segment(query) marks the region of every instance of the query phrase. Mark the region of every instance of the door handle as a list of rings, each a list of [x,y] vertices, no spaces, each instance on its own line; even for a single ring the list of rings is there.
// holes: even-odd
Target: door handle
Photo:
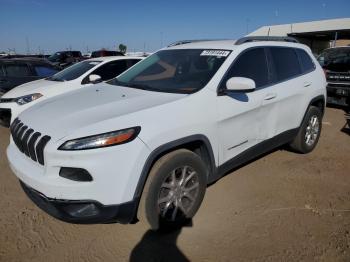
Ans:
[[[267,94],[264,99],[265,100],[271,100],[277,97],[277,94],[273,93],[269,94]]]
[[[304,87],[308,87],[311,86],[312,83],[310,82],[304,82]]]

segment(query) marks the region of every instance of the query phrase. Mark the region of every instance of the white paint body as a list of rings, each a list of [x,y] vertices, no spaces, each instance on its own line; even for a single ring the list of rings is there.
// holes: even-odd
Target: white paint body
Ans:
[[[118,60],[143,59],[142,57],[114,56],[116,57],[102,57],[85,60],[83,61],[101,62],[87,71],[79,77],[75,79],[68,81],[60,82],[43,79],[38,80],[26,83],[16,87],[3,95],[1,98],[11,99],[20,97],[31,94],[38,93],[44,95],[38,99],[24,105],[20,105],[15,102],[5,103],[0,103],[0,108],[11,109],[11,123],[19,114],[27,109],[32,106],[46,99],[69,92],[85,87],[93,85],[92,83],[83,84],[82,81],[96,70],[107,63]]]
[[[19,115],[21,121],[40,133],[50,135],[52,139],[44,149],[45,167],[38,164],[20,152],[12,140],[7,150],[7,155],[12,169],[18,178],[31,187],[51,198],[75,200],[91,199],[106,205],[121,204],[132,200],[143,168],[152,151],[169,142],[193,135],[204,135],[210,142],[217,167],[260,142],[273,137],[287,130],[298,128],[312,98],[322,95],[326,96],[326,82],[322,69],[314,59],[316,69],[309,73],[266,88],[246,93],[249,102],[242,102],[226,95],[217,96],[217,88],[224,75],[237,56],[246,49],[257,46],[290,46],[304,49],[312,57],[311,51],[305,46],[292,43],[264,42],[256,42],[239,45],[234,45],[234,41],[215,41],[211,42],[198,42],[171,47],[168,49],[214,49],[231,50],[231,53],[213,77],[203,89],[191,95],[154,92],[112,85],[103,83],[77,90],[61,96],[41,102]],[[69,140],[127,128],[140,125],[142,131],[134,141],[125,144],[99,149],[80,151],[61,151],[57,148]],[[72,181],[59,176],[60,167],[76,167],[88,170],[94,180],[88,183]],[[309,86],[305,87],[305,82],[311,82]]]

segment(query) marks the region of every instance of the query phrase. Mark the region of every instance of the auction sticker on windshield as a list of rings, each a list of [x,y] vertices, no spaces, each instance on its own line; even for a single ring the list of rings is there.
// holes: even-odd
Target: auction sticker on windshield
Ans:
[[[201,54],[199,55],[204,56],[212,56],[227,57],[230,53],[230,51],[222,50],[203,50]]]

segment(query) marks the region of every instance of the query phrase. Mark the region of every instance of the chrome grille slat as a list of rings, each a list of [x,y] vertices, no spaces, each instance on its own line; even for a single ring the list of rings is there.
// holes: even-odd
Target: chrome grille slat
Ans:
[[[19,150],[34,161],[40,163],[38,164],[45,165],[44,156],[44,150],[47,144],[51,139],[51,137],[46,135],[42,136],[41,133],[37,132],[33,129],[27,126],[17,118],[13,122],[10,127],[11,134],[14,142]]]
[[[24,135],[23,138],[23,150],[26,155],[29,156],[28,142],[30,135],[35,131],[32,129],[28,129]]]
[[[34,161],[38,161],[37,160],[35,149],[35,144],[37,140],[41,135],[42,134],[37,132],[33,134],[30,139],[28,143],[29,154],[31,159]]]

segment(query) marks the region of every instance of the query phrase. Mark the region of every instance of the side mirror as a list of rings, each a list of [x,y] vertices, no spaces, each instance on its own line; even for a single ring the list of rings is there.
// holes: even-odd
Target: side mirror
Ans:
[[[233,77],[229,79],[228,79],[226,83],[227,92],[228,91],[235,91],[250,92],[255,90],[256,86],[254,80],[250,79],[251,78],[237,77]]]
[[[90,76],[89,74],[89,83],[91,83],[95,84],[101,82],[102,82],[101,76],[95,74],[91,74]]]
[[[325,58],[322,56],[321,55],[318,59],[319,62],[321,66],[324,66]]]

